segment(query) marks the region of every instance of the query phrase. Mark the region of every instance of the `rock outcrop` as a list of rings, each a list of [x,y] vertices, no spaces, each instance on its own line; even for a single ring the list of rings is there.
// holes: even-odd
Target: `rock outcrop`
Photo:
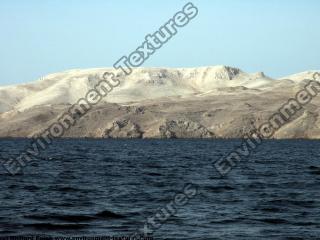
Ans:
[[[111,127],[106,129],[102,137],[107,138],[141,138],[144,132],[140,131],[140,128],[138,124],[134,123],[130,120],[125,119],[123,120],[118,120],[113,122]]]
[[[159,127],[160,137],[163,138],[213,138],[214,134],[212,133],[206,128],[200,124],[196,122],[185,120],[169,120]]]

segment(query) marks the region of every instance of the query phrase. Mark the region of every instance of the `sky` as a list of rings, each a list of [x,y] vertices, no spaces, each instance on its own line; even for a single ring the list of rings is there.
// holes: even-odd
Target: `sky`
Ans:
[[[145,35],[154,33],[189,1],[179,0],[70,0],[0,0],[0,27],[1,31],[0,46],[0,68],[1,72],[0,85],[6,85],[30,82],[51,73],[81,68],[111,67],[122,55],[128,55],[143,43]],[[266,75],[276,78],[308,70],[318,70],[320,62],[320,33],[319,29],[320,17],[320,1],[316,0],[195,0],[191,2],[199,9],[198,15],[186,26],[178,30],[177,34],[142,65],[146,67],[188,67],[222,65],[237,67],[247,72],[256,72],[263,71]]]

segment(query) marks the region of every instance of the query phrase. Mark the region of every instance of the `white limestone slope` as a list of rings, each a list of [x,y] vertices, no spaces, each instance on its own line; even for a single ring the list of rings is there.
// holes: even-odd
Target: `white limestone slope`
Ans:
[[[318,72],[320,71],[303,71],[305,72],[298,73],[281,78],[280,80],[289,79],[293,81],[298,83],[299,82],[303,81],[304,80],[312,80],[313,78],[314,73]],[[318,76],[315,77],[318,78],[320,77],[320,75]]]
[[[122,103],[129,102],[135,102],[150,99],[173,96],[186,97],[200,97],[208,94],[235,93],[240,88],[262,91],[271,89],[278,86],[282,83],[289,85],[295,84],[299,80],[311,75],[314,72],[307,72],[298,74],[277,80],[272,79],[266,76],[262,73],[250,74],[244,72],[239,69],[225,66],[214,66],[210,67],[188,68],[137,68],[130,75],[126,76],[120,72],[116,72],[110,68],[105,68],[81,70],[72,70],[48,75],[41,79],[31,83],[4,87],[0,87],[0,112],[5,112],[10,110],[19,111],[23,111],[37,105],[72,104],[80,98],[85,96],[86,92],[97,84],[103,73],[107,71],[113,72],[119,77],[121,84],[112,91],[104,100],[110,102]]]

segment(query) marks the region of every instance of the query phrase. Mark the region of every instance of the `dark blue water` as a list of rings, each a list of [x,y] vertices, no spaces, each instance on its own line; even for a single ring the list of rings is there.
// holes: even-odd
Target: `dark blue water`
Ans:
[[[33,162],[26,167],[23,174],[11,176],[1,169],[0,174],[0,235],[44,234],[58,236],[126,235],[143,226],[146,219],[152,216],[172,200],[177,192],[181,192],[186,183],[193,183],[199,187],[199,193],[186,204],[177,209],[177,214],[169,218],[153,235],[155,239],[316,239],[320,239],[320,141],[266,141],[247,161],[241,162],[226,178],[221,179],[212,165],[213,161],[225,155],[238,145],[239,141],[229,140],[61,140],[55,142],[42,156],[40,160]],[[15,156],[27,146],[28,140],[0,140],[0,157]]]

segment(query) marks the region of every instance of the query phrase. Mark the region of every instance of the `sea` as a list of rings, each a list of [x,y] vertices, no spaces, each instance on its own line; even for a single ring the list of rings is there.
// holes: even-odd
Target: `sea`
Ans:
[[[59,239],[76,239],[80,237],[105,237],[105,239],[180,239],[227,240],[275,239],[291,240],[320,239],[320,141],[310,140],[266,140],[247,157],[242,159],[225,176],[221,176],[214,166],[215,162],[230,153],[241,144],[241,140],[198,140],[194,139],[150,140],[88,139],[63,139],[55,141],[34,160],[26,165],[21,172],[15,175],[10,174],[0,167],[0,237],[19,236],[62,237]],[[0,162],[16,157],[32,143],[27,139],[1,139],[0,144]],[[139,237],[125,238],[135,233],[144,234],[147,228],[148,234]],[[192,194],[186,195],[187,187]]]

